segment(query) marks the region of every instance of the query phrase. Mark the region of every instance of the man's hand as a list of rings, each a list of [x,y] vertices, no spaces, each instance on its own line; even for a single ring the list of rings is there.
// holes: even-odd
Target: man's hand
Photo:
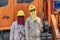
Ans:
[[[20,30],[18,30],[19,35],[21,33],[22,34],[24,33]]]
[[[18,30],[18,33],[21,33],[21,30]]]
[[[40,29],[41,32],[43,32],[43,29]]]

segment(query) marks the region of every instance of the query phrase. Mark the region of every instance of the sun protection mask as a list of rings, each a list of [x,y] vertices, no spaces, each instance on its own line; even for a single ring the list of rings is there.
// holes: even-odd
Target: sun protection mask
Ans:
[[[30,18],[31,16],[32,21],[36,21],[36,9],[35,11],[31,11],[30,14]]]
[[[20,25],[24,25],[24,16],[18,16],[17,19],[18,24]]]

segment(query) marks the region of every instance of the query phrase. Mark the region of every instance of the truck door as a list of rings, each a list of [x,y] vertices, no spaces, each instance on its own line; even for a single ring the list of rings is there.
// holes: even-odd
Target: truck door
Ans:
[[[3,27],[3,28],[6,27],[10,27],[10,26],[13,21],[13,1],[11,0],[0,0],[0,28]]]

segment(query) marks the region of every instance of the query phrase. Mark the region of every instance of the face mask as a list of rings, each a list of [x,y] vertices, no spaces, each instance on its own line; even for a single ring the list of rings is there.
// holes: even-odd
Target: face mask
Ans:
[[[24,25],[24,17],[17,17],[17,20],[18,24],[19,24],[22,25],[20,24]]]
[[[36,11],[32,11],[31,13],[30,11],[30,16],[32,20],[32,21],[36,21]]]

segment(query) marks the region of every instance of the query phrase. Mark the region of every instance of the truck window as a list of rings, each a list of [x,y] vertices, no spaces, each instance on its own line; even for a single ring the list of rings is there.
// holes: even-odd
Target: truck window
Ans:
[[[0,7],[6,6],[8,4],[8,0],[0,0]]]
[[[34,1],[35,0],[17,0],[17,3],[30,3]]]

